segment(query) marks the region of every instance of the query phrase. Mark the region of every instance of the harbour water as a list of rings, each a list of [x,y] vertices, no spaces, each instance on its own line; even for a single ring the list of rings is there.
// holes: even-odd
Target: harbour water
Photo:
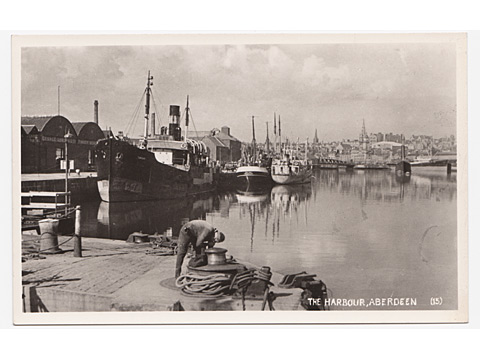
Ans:
[[[175,236],[185,221],[201,218],[210,222],[227,236],[223,245],[235,257],[261,266],[266,265],[283,274],[305,271],[317,275],[328,287],[332,310],[436,310],[457,308],[456,189],[456,173],[446,175],[445,168],[416,168],[410,179],[397,178],[392,170],[380,170],[345,172],[334,170],[317,170],[312,184],[296,186],[276,186],[259,191],[233,191],[213,194],[202,198],[155,202],[122,203],[88,202],[82,204],[83,236],[117,239],[126,239],[131,232],[162,233],[170,229]]]

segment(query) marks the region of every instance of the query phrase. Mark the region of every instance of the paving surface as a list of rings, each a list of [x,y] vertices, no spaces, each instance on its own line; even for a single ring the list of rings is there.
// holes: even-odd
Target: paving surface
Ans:
[[[175,286],[173,277],[175,256],[149,255],[145,252],[151,248],[150,244],[137,244],[116,240],[82,238],[83,258],[73,258],[73,241],[67,241],[70,237],[59,237],[58,241],[64,253],[52,255],[41,255],[42,259],[36,259],[36,255],[25,256],[26,261],[22,263],[22,282],[25,287],[34,288],[33,296],[39,298],[41,306],[36,306],[34,311],[160,311],[172,310],[173,304],[180,302],[184,310],[242,310],[243,306],[240,299],[225,297],[218,299],[196,298],[183,295]],[[271,290],[280,296],[273,302],[276,310],[303,310],[300,306],[300,289],[279,289],[272,286]],[[25,254],[31,252],[38,240],[37,236],[24,234],[22,246]],[[262,300],[246,301],[246,310],[261,310]],[[281,280],[282,275],[274,273],[272,279],[275,284]]]

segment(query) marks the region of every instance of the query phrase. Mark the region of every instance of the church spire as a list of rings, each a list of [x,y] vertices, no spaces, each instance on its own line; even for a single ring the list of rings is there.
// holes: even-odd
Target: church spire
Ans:
[[[318,138],[317,129],[315,129],[315,135],[313,139],[313,143],[316,144],[318,144],[319,140]]]
[[[364,150],[366,150],[368,146],[369,139],[368,135],[366,131],[365,122],[364,118],[363,120],[362,130],[361,132],[359,140],[361,145],[363,145]]]

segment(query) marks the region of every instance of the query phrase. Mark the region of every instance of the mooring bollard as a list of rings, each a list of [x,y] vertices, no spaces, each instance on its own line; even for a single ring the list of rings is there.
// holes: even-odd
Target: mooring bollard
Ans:
[[[82,257],[82,245],[81,238],[80,234],[81,234],[80,228],[81,216],[81,206],[77,206],[76,208],[75,215],[75,223],[74,244],[74,257]]]
[[[40,242],[40,252],[45,253],[54,254],[59,253],[62,251],[59,247],[58,242],[58,233],[59,219],[45,219],[38,222],[40,230],[41,235]]]

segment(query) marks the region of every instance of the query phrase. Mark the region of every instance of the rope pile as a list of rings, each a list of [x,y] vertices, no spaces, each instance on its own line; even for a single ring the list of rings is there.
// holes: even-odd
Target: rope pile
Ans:
[[[264,281],[269,285],[273,285],[270,281],[272,274],[271,272],[264,269],[250,269],[237,273],[233,276],[221,273],[217,273],[206,275],[200,275],[188,273],[177,278],[176,282],[176,286],[180,288],[185,294],[212,297],[218,297],[231,294],[238,290],[245,290],[253,281],[258,280]]]
[[[192,295],[207,295],[213,297],[223,296],[230,288],[231,281],[231,277],[225,274],[217,273],[205,276],[188,273],[177,278],[176,282],[176,286],[180,288],[184,293]]]

